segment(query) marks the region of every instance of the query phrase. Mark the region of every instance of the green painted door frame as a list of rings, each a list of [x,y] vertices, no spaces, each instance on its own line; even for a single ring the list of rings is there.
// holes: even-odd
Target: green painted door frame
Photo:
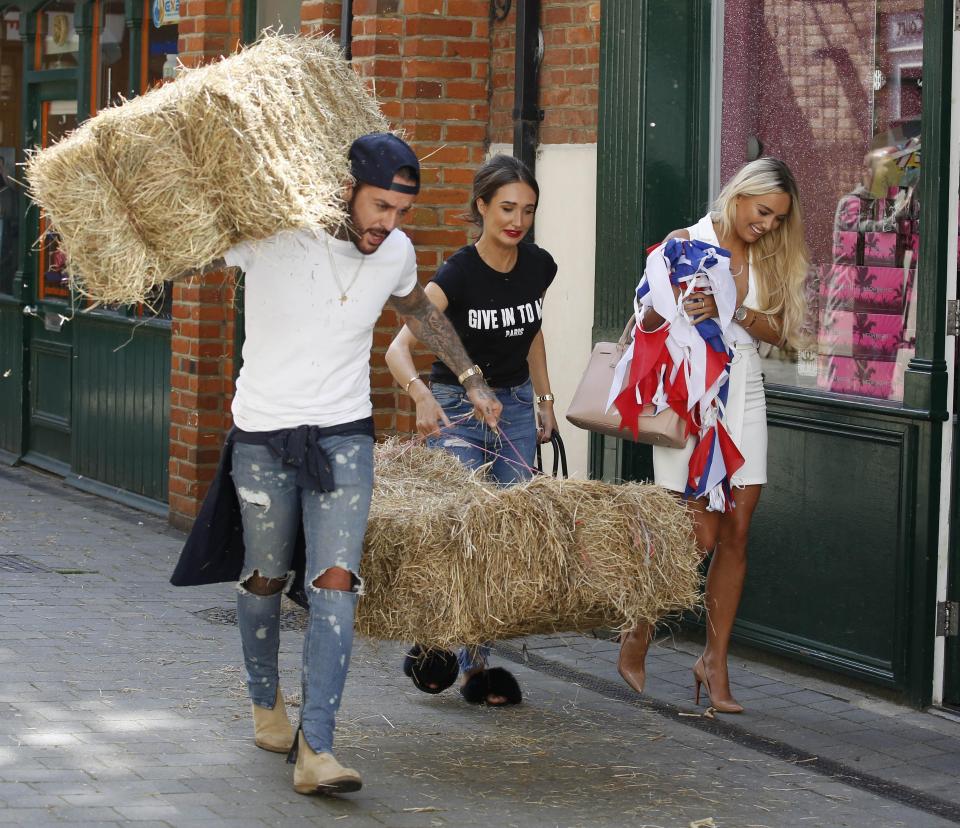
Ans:
[[[641,274],[647,246],[661,241],[670,230],[696,222],[705,210],[708,200],[710,104],[711,8],[709,0],[617,0],[604,5],[601,21],[601,79],[598,134],[597,239],[596,279],[593,341],[618,339],[632,307],[633,293]],[[608,479],[639,479],[653,477],[650,448],[594,435],[591,439],[591,474]]]
[[[923,172],[919,194],[924,225],[919,259],[917,349],[906,374],[904,407],[824,396],[796,389],[768,387],[771,473],[751,534],[751,566],[736,634],[740,640],[893,688],[918,707],[928,704],[932,693],[935,607],[939,525],[941,434],[947,409],[944,319],[948,268],[947,256],[949,185],[949,142],[952,63],[953,6],[945,0],[926,0],[923,59]],[[706,208],[710,156],[711,0],[621,0],[605,4],[602,20],[594,341],[618,336],[627,317],[647,246],[662,239],[668,230],[694,222]],[[610,480],[653,477],[647,449],[596,436],[591,442],[591,474]]]
[[[0,316],[5,325],[0,341],[0,356],[8,363],[17,343],[9,344],[8,320],[20,322],[20,422],[9,412],[18,402],[0,386],[0,450],[8,460],[21,459],[62,474],[68,483],[159,513],[166,512],[170,385],[170,322],[142,318],[134,308],[112,311],[79,311],[76,299],[39,301],[39,257],[30,242],[39,235],[39,214],[36,206],[25,201],[15,296],[0,298]],[[21,25],[24,41],[24,147],[39,144],[43,101],[75,100],[79,122],[89,116],[94,82],[91,72],[95,5],[89,0],[77,4],[73,22],[79,36],[78,67],[34,71],[37,13],[45,3],[35,1],[22,5]],[[146,46],[141,36],[144,10],[143,0],[124,0],[125,22],[130,34],[129,74],[123,91],[128,97],[140,91],[142,51]],[[36,315],[25,318],[22,309],[29,304]],[[68,319],[58,331],[55,324],[59,314]]]

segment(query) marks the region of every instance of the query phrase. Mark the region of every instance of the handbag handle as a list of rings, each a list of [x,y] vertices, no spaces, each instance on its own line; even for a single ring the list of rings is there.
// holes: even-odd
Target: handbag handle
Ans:
[[[636,319],[635,315],[631,314],[617,343],[617,348],[622,351],[626,348],[629,342],[631,333],[636,325]]]
[[[550,440],[553,450],[553,464],[552,477],[558,477],[558,470],[562,472],[562,478],[568,478],[568,470],[567,461],[564,444],[560,435],[557,431],[553,431]],[[543,474],[543,466],[541,450],[541,444],[538,443],[536,449],[536,469]]]

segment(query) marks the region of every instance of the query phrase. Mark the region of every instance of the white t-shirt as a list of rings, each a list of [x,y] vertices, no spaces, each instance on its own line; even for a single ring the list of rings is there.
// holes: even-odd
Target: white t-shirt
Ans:
[[[418,283],[414,247],[403,231],[393,230],[374,254],[364,255],[352,244],[319,231],[283,231],[261,241],[239,243],[224,254],[226,264],[244,270],[245,339],[242,350],[243,362],[231,408],[236,426],[245,431],[268,431],[305,425],[332,426],[371,416],[369,365],[374,326],[390,296],[406,297]],[[341,290],[331,270],[331,253],[347,298],[341,305]]]

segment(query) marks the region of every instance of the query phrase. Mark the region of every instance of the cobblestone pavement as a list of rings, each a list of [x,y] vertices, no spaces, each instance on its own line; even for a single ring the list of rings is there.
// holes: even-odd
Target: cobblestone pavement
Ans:
[[[418,693],[399,671],[400,645],[358,640],[338,730],[338,758],[364,773],[365,789],[342,800],[295,795],[283,757],[256,749],[239,667],[237,627],[224,623],[234,602],[232,585],[177,590],[166,583],[183,538],[157,519],[86,495],[28,469],[0,469],[0,823],[19,825],[342,825],[351,828],[462,826],[707,826],[747,828],[790,826],[945,826],[959,823],[957,723],[891,706],[848,690],[747,662],[737,663],[734,680],[748,715],[714,720],[691,716],[689,669],[696,649],[683,643],[656,647],[650,661],[649,695],[640,701],[619,689],[613,644],[580,636],[552,636],[507,643],[498,651],[524,687],[525,704],[510,710],[473,709],[451,691],[435,697]],[[297,703],[300,633],[294,628],[283,636],[282,683],[289,702]],[[46,571],[26,571],[35,562]]]

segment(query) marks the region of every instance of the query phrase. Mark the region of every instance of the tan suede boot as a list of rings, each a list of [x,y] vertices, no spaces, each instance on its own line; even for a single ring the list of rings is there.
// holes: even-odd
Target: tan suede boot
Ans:
[[[300,731],[298,738],[298,746],[297,759],[294,771],[294,791],[303,794],[338,794],[359,791],[362,786],[361,777],[356,770],[342,767],[332,754],[324,752],[319,754],[313,751]]]
[[[270,709],[252,704],[255,733],[255,743],[258,747],[272,752],[287,753],[293,745],[294,737],[294,732],[287,716],[282,694],[278,685],[274,707]]]

